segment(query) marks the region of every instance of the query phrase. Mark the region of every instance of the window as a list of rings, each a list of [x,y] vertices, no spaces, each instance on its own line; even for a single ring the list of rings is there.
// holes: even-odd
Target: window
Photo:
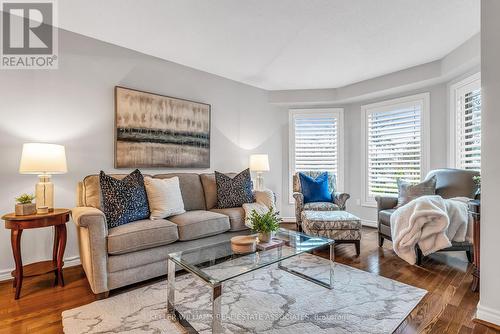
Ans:
[[[451,86],[450,97],[451,97],[450,106],[450,141],[449,145],[450,153],[450,166],[462,169],[480,170],[481,164],[481,88],[480,75],[479,73]]]
[[[337,108],[329,108],[327,109],[298,109],[290,110],[289,128],[290,146],[290,173],[289,178],[290,202],[293,203],[293,197],[291,196],[293,192],[292,186],[293,174],[297,172],[314,170],[323,171],[327,171],[336,174],[337,184],[337,189],[343,190],[343,109]]]
[[[417,183],[424,177],[428,169],[428,162],[429,94],[427,93],[362,106],[362,133],[363,137],[362,152],[362,177],[363,189],[362,204],[366,206],[375,206],[374,198],[378,195],[392,195],[397,196],[397,179],[403,179]]]

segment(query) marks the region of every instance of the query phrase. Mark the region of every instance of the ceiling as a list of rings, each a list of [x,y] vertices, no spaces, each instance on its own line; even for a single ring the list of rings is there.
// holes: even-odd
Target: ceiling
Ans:
[[[68,30],[237,81],[269,90],[336,88],[442,58],[480,30],[480,0],[241,0],[65,0],[59,2],[59,26]]]

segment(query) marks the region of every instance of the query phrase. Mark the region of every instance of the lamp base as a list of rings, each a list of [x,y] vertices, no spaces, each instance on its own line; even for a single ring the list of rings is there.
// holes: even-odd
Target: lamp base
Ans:
[[[262,175],[262,172],[256,172],[256,179],[255,190],[263,190],[264,188],[264,179]]]
[[[37,211],[41,207],[48,207],[49,211],[53,211],[54,207],[54,186],[51,180],[51,176],[46,174],[42,175],[39,175],[39,181],[36,185],[35,190],[35,199]]]

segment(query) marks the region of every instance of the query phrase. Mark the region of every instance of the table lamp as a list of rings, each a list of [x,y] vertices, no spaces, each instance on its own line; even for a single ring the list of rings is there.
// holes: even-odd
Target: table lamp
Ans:
[[[64,146],[60,145],[39,143],[27,143],[23,145],[22,155],[19,170],[20,174],[38,174],[39,180],[35,188],[35,194],[36,208],[43,207],[48,207],[49,211],[53,211],[54,205],[54,187],[51,178],[51,174],[62,174],[67,172],[67,166]]]
[[[268,171],[270,170],[269,165],[268,155],[266,154],[254,154],[250,156],[250,170],[256,172],[256,183],[255,188],[256,190],[260,190],[264,189],[264,180],[262,174],[263,172]]]

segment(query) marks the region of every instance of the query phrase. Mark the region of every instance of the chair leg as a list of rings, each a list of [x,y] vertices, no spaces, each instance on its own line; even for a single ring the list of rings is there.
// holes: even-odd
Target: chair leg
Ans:
[[[358,256],[360,255],[360,240],[358,240],[354,241],[357,257]]]
[[[467,258],[469,263],[473,263],[473,255],[471,249],[470,249],[466,251]]]
[[[384,238],[383,236],[379,234],[379,247],[382,247],[384,242]]]
[[[419,267],[420,266],[422,265],[423,255],[423,254],[419,247],[417,245],[416,250],[416,263]]]

